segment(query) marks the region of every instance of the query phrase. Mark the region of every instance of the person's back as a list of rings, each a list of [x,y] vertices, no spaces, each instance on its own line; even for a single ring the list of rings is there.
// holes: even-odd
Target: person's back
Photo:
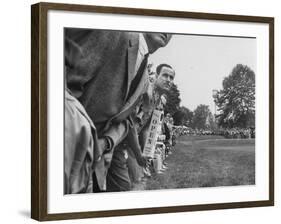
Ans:
[[[67,85],[70,90],[79,100],[85,108],[88,114],[96,126],[99,136],[102,135],[104,126],[108,119],[119,113],[126,101],[127,81],[127,74],[128,70],[127,66],[128,62],[127,55],[127,50],[129,46],[129,38],[131,34],[126,32],[91,30],[71,29],[66,31],[66,36],[73,48],[78,48],[79,56],[76,55],[69,60],[69,70],[72,69],[72,71],[68,71],[67,76]]]

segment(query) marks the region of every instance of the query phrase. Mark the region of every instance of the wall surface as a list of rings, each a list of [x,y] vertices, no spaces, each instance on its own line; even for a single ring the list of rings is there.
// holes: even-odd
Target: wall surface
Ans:
[[[0,204],[1,210],[0,223],[36,223],[29,218],[30,214],[30,40],[30,5],[36,1],[15,1],[3,1],[1,5],[0,23],[1,31],[0,39],[1,47],[0,56],[1,60],[1,85],[0,92],[2,97],[0,115],[0,133],[1,155],[0,164],[1,168],[0,183]],[[93,4],[100,5],[147,8],[204,12],[264,16],[275,16],[275,86],[275,135],[276,185],[276,207],[237,209],[169,214],[122,217],[78,220],[65,221],[52,223],[98,223],[102,224],[109,223],[164,223],[205,223],[226,223],[230,224],[245,223],[280,223],[281,214],[280,193],[280,142],[280,113],[280,88],[276,85],[280,83],[280,60],[280,25],[281,21],[279,1],[269,0],[265,1],[237,0],[200,0],[186,1],[175,0],[169,1],[153,0],[149,1],[141,0],[118,0],[72,1],[68,0],[68,3]]]

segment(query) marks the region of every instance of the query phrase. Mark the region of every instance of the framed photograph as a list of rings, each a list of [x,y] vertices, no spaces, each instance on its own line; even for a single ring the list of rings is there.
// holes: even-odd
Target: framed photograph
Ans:
[[[267,206],[274,206],[274,18],[266,17],[155,10],[51,3],[39,3],[31,6],[32,28],[31,64],[32,88],[32,162],[31,217],[39,221],[147,214]]]

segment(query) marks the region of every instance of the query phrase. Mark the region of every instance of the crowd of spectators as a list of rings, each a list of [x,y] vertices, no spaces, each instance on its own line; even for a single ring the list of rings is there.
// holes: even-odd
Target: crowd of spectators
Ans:
[[[185,126],[174,126],[174,132],[181,136],[182,135],[196,136],[207,135],[211,135],[222,136],[226,138],[237,139],[246,139],[255,138],[255,129],[254,127],[244,128],[220,128],[216,130],[204,129],[195,129],[189,128]]]

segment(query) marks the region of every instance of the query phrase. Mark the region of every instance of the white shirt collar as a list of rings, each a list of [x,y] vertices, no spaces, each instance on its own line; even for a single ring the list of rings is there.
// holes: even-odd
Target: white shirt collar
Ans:
[[[139,36],[139,51],[142,55],[144,58],[144,54],[145,55],[149,53],[147,44],[145,39],[142,33],[140,33]]]

